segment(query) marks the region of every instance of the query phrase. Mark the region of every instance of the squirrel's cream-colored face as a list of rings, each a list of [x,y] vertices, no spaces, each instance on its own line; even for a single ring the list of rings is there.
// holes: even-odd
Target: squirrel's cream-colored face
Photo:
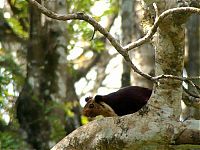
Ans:
[[[96,102],[95,99],[91,98],[93,97],[88,97],[86,101],[87,101],[87,102],[83,109],[82,114],[87,117],[95,117],[99,115],[103,115],[104,117],[115,116],[116,116],[115,112],[114,111],[110,106],[103,102]]]

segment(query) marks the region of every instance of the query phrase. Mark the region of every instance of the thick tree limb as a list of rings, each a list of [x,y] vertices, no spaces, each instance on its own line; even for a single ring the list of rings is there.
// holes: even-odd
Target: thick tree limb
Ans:
[[[145,149],[151,148],[152,144],[158,145],[159,149],[161,145],[166,144],[178,145],[183,144],[196,144],[200,143],[200,139],[199,137],[200,131],[196,124],[191,122],[181,123],[180,122],[163,120],[158,123],[156,118],[152,117],[152,122],[148,122],[148,116],[139,117],[135,114],[130,115],[122,117],[109,117],[105,119],[96,120],[91,122],[86,125],[79,128],[64,138],[52,148],[52,150],[75,149],[80,149],[84,150],[91,149],[120,149],[118,150],[125,149],[143,149],[145,146]],[[189,123],[191,127],[187,129],[183,126],[188,123]],[[185,138],[187,134],[191,135],[186,140]],[[151,140],[150,144],[146,141]],[[160,138],[163,138],[162,142],[161,143]]]

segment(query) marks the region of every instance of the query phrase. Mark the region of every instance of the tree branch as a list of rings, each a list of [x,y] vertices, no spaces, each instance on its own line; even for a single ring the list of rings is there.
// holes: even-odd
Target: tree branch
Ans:
[[[190,93],[187,89],[183,88],[186,92],[187,93],[192,96],[198,98],[200,98],[200,97],[199,93],[197,89],[200,87],[194,83],[190,78],[182,77],[175,76],[171,75],[164,75],[164,74],[159,76],[153,77],[153,79],[154,81],[159,82],[160,79],[173,79],[181,81],[183,81],[189,84],[196,89],[196,94],[194,94]]]
[[[183,94],[183,95],[182,99],[187,106],[191,106],[195,108],[199,108],[200,110],[200,98],[198,97],[195,96],[197,95],[189,96],[193,94],[194,93],[188,93],[187,89],[186,92],[184,88],[185,93],[184,91]]]
[[[173,8],[165,11],[157,18],[152,27],[144,37],[139,39],[138,40],[127,45],[123,47],[120,44],[112,35],[95,20],[93,18],[82,12],[78,12],[73,14],[64,15],[62,14],[58,14],[47,9],[34,0],[29,0],[30,3],[38,8],[41,12],[42,13],[51,18],[58,20],[62,20],[62,21],[78,19],[79,20],[83,20],[87,22],[93,26],[95,30],[99,31],[102,34],[107,38],[115,49],[121,54],[132,69],[139,74],[145,78],[150,80],[154,82],[159,82],[160,79],[168,78],[177,80],[184,81],[190,84],[196,89],[200,86],[195,85],[189,78],[179,77],[171,75],[162,75],[155,77],[153,77],[139,70],[133,63],[130,58],[128,54],[128,51],[141,45],[149,41],[154,34],[156,32],[159,25],[167,16],[174,14],[186,12],[189,13],[195,13],[200,14],[200,8],[190,7]],[[199,97],[199,94],[194,96]]]
[[[37,1],[33,0],[29,0],[30,3],[35,6],[44,14],[49,17],[53,19],[65,21],[68,20],[74,20],[78,19],[79,20],[83,20],[87,22],[92,25],[95,29],[96,30],[97,30],[107,38],[111,43],[120,53],[125,53],[122,51],[124,51],[122,47],[108,31],[101,26],[98,22],[88,15],[83,12],[79,12],[72,14],[64,15],[55,13],[55,12],[49,10],[38,3]]]
[[[163,120],[157,124],[157,122],[151,123],[148,122],[149,116],[138,117],[136,114],[133,114],[129,116],[119,117],[107,117],[106,119],[96,120],[87,124],[87,125],[80,127],[64,138],[50,150],[77,149],[129,149],[138,149],[137,145],[142,149],[142,143],[146,143],[144,149],[148,147],[149,143],[146,141],[151,140],[150,146],[153,144],[151,143],[158,144],[160,149],[163,143],[168,144],[172,144],[176,145],[187,144],[199,144],[200,142],[198,122],[196,123],[186,121],[185,123],[179,123],[181,122]],[[164,137],[164,139],[161,144],[159,140]],[[185,128],[188,123],[191,127]],[[156,120],[152,116],[151,121]],[[116,148],[116,143],[120,143]],[[98,148],[100,144],[102,147]],[[188,133],[189,137],[186,137]]]
[[[166,17],[173,14],[181,13],[185,12],[190,13],[195,13],[200,14],[200,9],[193,7],[182,7],[180,8],[175,8],[169,9],[163,12],[157,19],[154,23],[154,25],[152,27],[144,37],[139,39],[139,40],[136,41],[131,43],[124,47],[122,48],[126,51],[128,51],[145,43],[151,39],[151,38],[155,33],[156,32],[159,25],[165,18]]]
[[[113,36],[104,28],[95,20],[91,17],[86,14],[82,13],[84,12],[73,13],[75,14],[70,14],[66,15],[58,14],[47,9],[34,0],[29,0],[30,3],[38,8],[42,13],[51,18],[64,21],[69,20],[77,19],[79,20],[83,20],[89,23],[93,26],[95,30],[97,30],[107,38],[115,49],[121,54],[134,71],[141,75],[142,76],[150,80],[152,80],[152,77],[150,75],[146,74],[141,71],[134,65],[129,57],[128,52],[129,51],[125,51],[123,48]]]

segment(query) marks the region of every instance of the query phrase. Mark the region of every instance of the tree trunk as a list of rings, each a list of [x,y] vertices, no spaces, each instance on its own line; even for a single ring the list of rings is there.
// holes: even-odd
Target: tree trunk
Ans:
[[[50,125],[48,121],[45,117],[45,107],[48,102],[44,97],[43,92],[44,88],[42,84],[45,79],[43,75],[46,50],[43,49],[43,44],[41,39],[42,35],[41,16],[40,12],[36,9],[30,5],[30,38],[28,46],[27,57],[27,75],[24,86],[17,100],[17,117],[19,121],[21,128],[26,131],[27,135],[27,139],[28,143],[32,145],[33,148],[38,149],[47,149],[49,148],[48,144],[50,137],[49,138],[50,132]]]
[[[132,38],[133,30],[133,19],[132,15],[134,11],[133,10],[134,4],[134,0],[122,0],[121,5],[122,26],[122,41],[123,45],[126,45],[131,42]],[[122,87],[129,86],[131,84],[130,81],[130,72],[131,70],[129,65],[123,59],[123,70],[121,82]]]
[[[140,46],[131,51],[130,54],[132,60],[137,67],[144,72],[151,75],[154,75],[154,54],[154,50],[152,45],[148,43],[144,43],[146,44]],[[145,29],[142,29],[141,24],[142,19],[142,15],[141,15],[143,12],[144,11],[140,5],[140,2],[136,1],[135,1],[133,5],[132,19],[133,23],[133,31],[132,41],[135,41],[143,36],[144,36]],[[131,72],[131,84],[139,86],[146,87],[152,89],[153,85],[152,81],[150,81],[146,79],[138,74],[132,71]]]
[[[66,101],[69,97],[67,92],[69,83],[67,82],[71,82],[74,84],[73,80],[68,80],[67,73],[67,69],[66,50],[67,44],[66,40],[67,34],[65,24],[64,22],[57,22],[53,20],[42,17],[39,11],[34,7],[30,6],[30,36],[27,53],[27,75],[25,83],[23,89],[20,94],[17,100],[17,117],[19,121],[21,127],[27,134],[27,141],[34,149],[41,150],[49,149],[49,142],[56,142],[51,140],[51,136],[56,134],[58,140],[65,135],[65,129],[69,122],[66,123],[66,113],[63,106],[69,101]],[[46,7],[51,9],[55,11],[59,10],[58,13],[66,13],[66,5],[65,1],[45,1],[44,4]],[[77,120],[77,124],[76,127],[80,125],[80,118],[76,118],[72,121]],[[80,112],[76,112],[79,116]],[[76,98],[76,104],[77,102],[78,98]],[[74,88],[72,92],[75,92]],[[58,107],[58,101],[60,104]]]
[[[187,27],[188,45],[188,57],[187,70],[188,76],[199,76],[200,72],[200,39],[200,17],[197,15],[192,15],[189,19],[188,24],[187,22]],[[194,80],[194,84],[195,83],[198,85],[200,85],[200,80]],[[191,88],[190,86],[189,88]]]
[[[196,77],[200,75],[200,18],[199,16],[194,14],[189,19],[186,25],[187,25],[187,29],[188,49],[188,56],[186,65],[187,75],[190,77]],[[189,118],[200,119],[200,109],[196,108],[193,107],[187,104],[187,106],[183,101],[182,103],[183,107],[181,116],[180,118],[184,120],[185,119]],[[188,90],[194,93],[195,93],[195,91],[191,85],[188,85]],[[196,80],[193,80],[194,83],[198,85],[200,85],[200,79]]]

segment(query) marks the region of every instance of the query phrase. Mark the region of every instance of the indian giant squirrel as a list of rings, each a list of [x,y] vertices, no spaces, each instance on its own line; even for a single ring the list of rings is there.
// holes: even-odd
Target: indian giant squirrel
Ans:
[[[123,88],[118,90],[118,91],[111,93],[107,95],[96,95],[93,99],[92,97],[88,97],[85,99],[87,103],[83,109],[83,115],[87,116],[88,117],[95,117],[99,115],[103,115],[105,117],[117,116],[121,116],[137,112],[139,110],[146,104],[150,97],[152,92],[152,90],[147,88],[136,86],[130,86]],[[185,105],[186,104],[182,101],[181,100],[181,105],[182,111],[179,120],[183,122],[189,118],[200,120],[199,109],[190,107]]]
[[[103,115],[105,117],[117,116],[121,116],[137,112],[139,110],[146,104],[150,97],[152,92],[152,90],[147,88],[136,86],[129,86],[119,89],[118,91],[105,95],[96,95],[93,99],[92,97],[88,97],[85,99],[87,103],[83,109],[83,115],[87,116],[88,117],[95,117],[99,115]]]

